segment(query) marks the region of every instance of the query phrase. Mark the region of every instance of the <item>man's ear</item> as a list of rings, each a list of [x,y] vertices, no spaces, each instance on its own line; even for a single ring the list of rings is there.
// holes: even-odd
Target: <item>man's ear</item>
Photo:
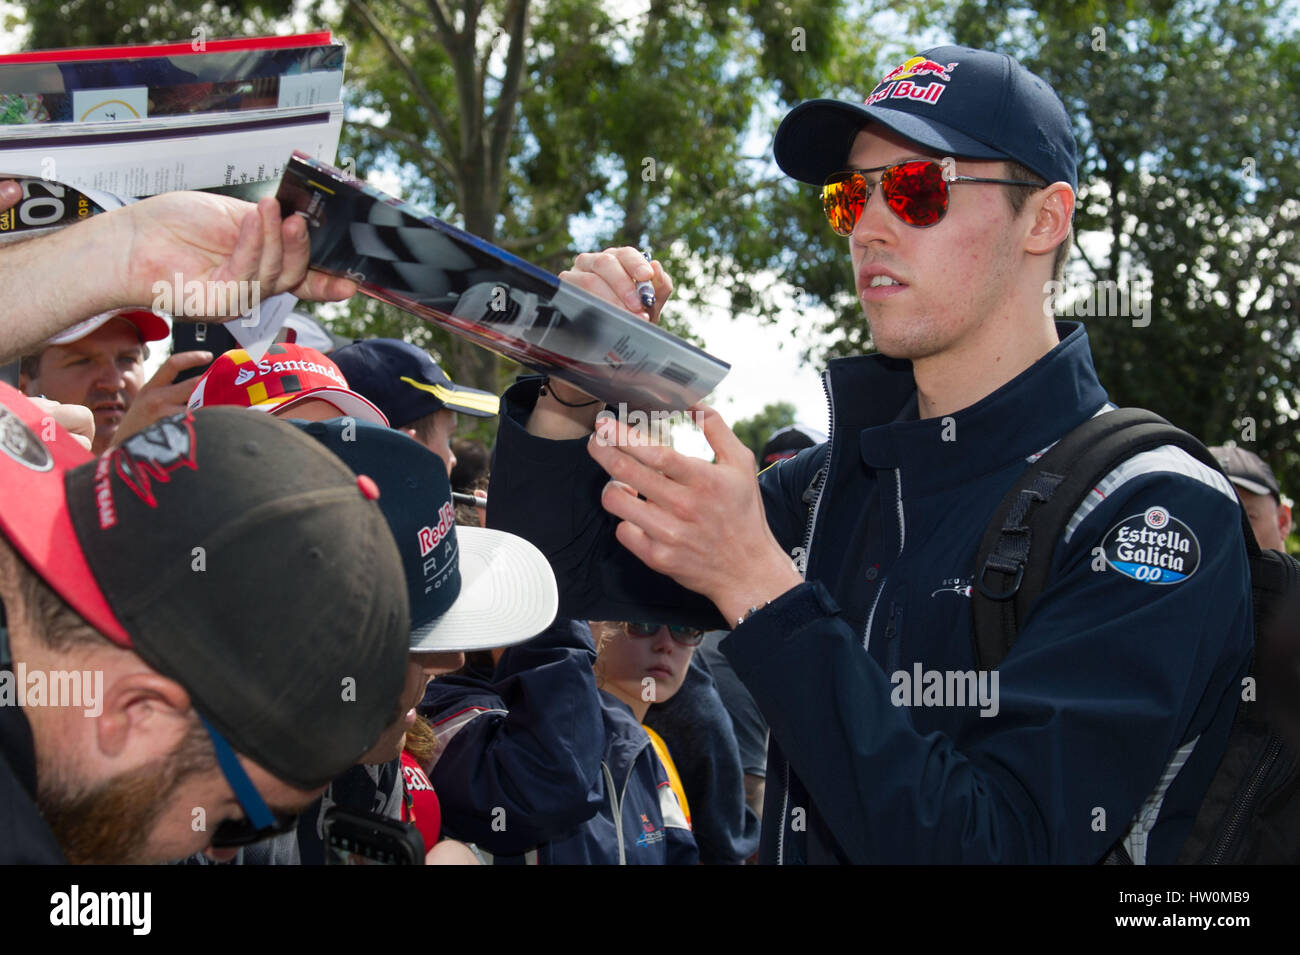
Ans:
[[[1030,201],[1035,211],[1033,221],[1026,236],[1025,251],[1034,254],[1045,254],[1053,251],[1067,236],[1071,227],[1076,198],[1070,186],[1064,182],[1058,182],[1048,186],[1038,194],[1034,195]]]
[[[1291,531],[1292,525],[1292,515],[1291,508],[1285,504],[1279,503],[1277,510],[1277,517],[1280,534],[1284,544]]]
[[[105,675],[102,710],[96,721],[96,741],[101,754],[111,758],[127,757],[133,765],[142,765],[172,752],[191,727],[191,703],[187,691],[173,680],[150,670],[136,670],[118,675]]]
[[[414,440],[419,440],[416,433],[416,429],[412,427],[404,427],[397,430],[399,430]]]

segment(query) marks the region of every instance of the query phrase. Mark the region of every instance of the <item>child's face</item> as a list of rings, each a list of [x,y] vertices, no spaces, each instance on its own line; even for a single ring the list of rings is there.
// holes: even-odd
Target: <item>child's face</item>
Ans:
[[[666,701],[676,693],[684,681],[694,648],[683,645],[673,638],[667,626],[661,626],[650,636],[630,636],[628,624],[619,624],[609,642],[600,650],[600,671],[604,679],[604,688],[625,699],[639,700],[651,703]]]

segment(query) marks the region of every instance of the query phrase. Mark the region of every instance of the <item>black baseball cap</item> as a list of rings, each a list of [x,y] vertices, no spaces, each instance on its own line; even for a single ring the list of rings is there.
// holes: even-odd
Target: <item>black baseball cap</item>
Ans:
[[[354,342],[331,353],[352,388],[382,409],[393,428],[405,427],[418,419],[444,408],[474,416],[487,417],[498,415],[499,398],[492,393],[456,385],[422,348],[401,340],[380,338]]]
[[[1251,493],[1259,495],[1271,495],[1280,502],[1281,492],[1280,485],[1270,467],[1257,455],[1252,452],[1236,446],[1216,446],[1209,449],[1220,464],[1229,480],[1234,484]]]
[[[285,782],[307,790],[325,784],[359,759],[390,723],[404,684],[409,618],[401,560],[378,503],[376,487],[286,422],[238,408],[218,407],[166,417],[95,459],[17,390],[0,384],[0,530],[44,580],[95,629],[185,688],[195,708],[239,751]]]
[[[357,474],[366,474],[378,484],[380,505],[402,557],[410,606],[410,652],[470,651],[518,644],[539,634],[553,621],[559,605],[554,573],[544,555],[530,541],[502,531],[455,525],[453,500],[445,464],[439,456],[401,432],[364,422],[339,418],[321,422],[294,422],[337,455]]]
[[[929,150],[963,158],[1014,160],[1043,178],[1046,185],[1062,180],[1078,191],[1076,142],[1065,107],[1048,84],[1008,55],[958,46],[940,46],[921,52],[887,72],[860,104],[821,99],[799,104],[784,118],[775,136],[775,159],[784,172],[798,180],[821,187],[830,174],[844,169],[856,134],[870,123],[878,123]]]
[[[827,436],[816,430],[800,424],[795,424],[779,429],[771,435],[763,448],[759,463],[761,467],[765,467],[779,460],[793,457],[801,450],[827,442]]]

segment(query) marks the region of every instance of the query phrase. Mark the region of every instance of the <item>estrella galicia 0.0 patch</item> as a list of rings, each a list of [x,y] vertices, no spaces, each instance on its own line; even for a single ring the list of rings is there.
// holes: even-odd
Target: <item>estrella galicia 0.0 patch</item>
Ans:
[[[1199,542],[1190,528],[1163,507],[1153,505],[1142,513],[1129,516],[1110,529],[1105,536],[1102,544],[1106,562],[1118,572],[1138,581],[1156,584],[1173,584],[1185,580],[1196,571],[1200,560]]]

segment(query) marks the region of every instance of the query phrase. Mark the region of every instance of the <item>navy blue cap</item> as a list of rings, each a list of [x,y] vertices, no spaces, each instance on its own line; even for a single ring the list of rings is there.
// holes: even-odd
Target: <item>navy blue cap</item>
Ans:
[[[351,387],[381,409],[394,428],[402,428],[421,418],[444,408],[474,416],[489,417],[498,414],[499,398],[492,393],[456,385],[422,348],[401,340],[380,338],[355,342],[332,352],[330,357],[339,366]]]
[[[782,121],[775,138],[774,156],[781,169],[797,180],[821,186],[829,175],[845,168],[856,133],[874,121],[929,150],[961,158],[1014,160],[1043,178],[1047,184],[1064,180],[1077,192],[1077,149],[1069,117],[1050,85],[1008,55],[958,46],[942,46],[923,51],[886,73],[861,105],[826,99],[808,101],[794,108]]]
[[[402,558],[410,604],[410,652],[470,651],[510,645],[530,639],[551,624],[558,608],[557,587],[548,561],[535,546],[521,538],[502,531],[456,525],[446,466],[439,456],[399,431],[355,419],[339,418],[318,422],[290,421],[336,454],[355,474],[368,476],[378,491],[378,502]]]

